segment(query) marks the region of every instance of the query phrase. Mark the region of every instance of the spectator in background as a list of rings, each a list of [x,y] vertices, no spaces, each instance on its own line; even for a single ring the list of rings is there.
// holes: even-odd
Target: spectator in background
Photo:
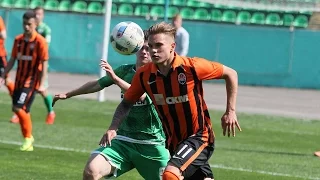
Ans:
[[[175,51],[181,56],[187,56],[189,47],[189,34],[182,26],[182,18],[180,14],[178,14],[173,17],[172,22],[174,26],[177,30],[176,35],[176,42],[175,40],[176,46]]]

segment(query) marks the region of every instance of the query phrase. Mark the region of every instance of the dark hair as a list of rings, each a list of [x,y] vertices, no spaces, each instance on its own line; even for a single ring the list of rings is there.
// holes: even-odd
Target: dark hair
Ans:
[[[147,30],[143,30],[144,36],[144,41],[148,41],[149,33],[149,31]]]
[[[35,15],[34,11],[28,11],[23,14],[23,19],[27,19],[28,20],[32,18],[36,18],[36,13]]]
[[[41,10],[45,11],[44,10],[44,8],[40,6],[38,6],[34,8],[34,11]]]

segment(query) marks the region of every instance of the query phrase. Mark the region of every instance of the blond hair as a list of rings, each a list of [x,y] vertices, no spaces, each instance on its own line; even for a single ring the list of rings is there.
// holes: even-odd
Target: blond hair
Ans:
[[[178,13],[179,14],[175,14],[172,19],[172,20],[181,19],[182,19],[182,16]]]
[[[172,36],[175,40],[176,32],[177,31],[175,27],[168,23],[165,22],[161,22],[153,25],[148,29],[149,35],[162,34],[166,34]]]

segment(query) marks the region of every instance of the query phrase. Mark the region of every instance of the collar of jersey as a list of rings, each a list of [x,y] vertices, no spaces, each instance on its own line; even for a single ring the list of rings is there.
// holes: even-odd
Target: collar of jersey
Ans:
[[[33,32],[30,39],[29,38],[29,42],[31,42],[35,40],[37,33],[38,32]],[[25,39],[24,34],[23,36],[24,38],[22,39]]]
[[[174,58],[173,62],[172,67],[171,67],[173,71],[182,64],[183,60],[182,60],[181,56],[179,56],[175,51],[174,53]],[[151,69],[151,73],[156,73],[158,71],[158,67],[154,64],[152,63]]]

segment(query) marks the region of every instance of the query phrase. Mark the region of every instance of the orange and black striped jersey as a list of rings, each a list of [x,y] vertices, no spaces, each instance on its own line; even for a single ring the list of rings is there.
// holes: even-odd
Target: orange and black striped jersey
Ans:
[[[5,44],[4,41],[5,43],[4,39],[0,38],[0,57],[2,57],[6,56]],[[3,20],[1,16],[0,17],[0,32],[4,30],[6,30],[6,28]]]
[[[204,142],[210,143],[214,143],[214,134],[212,130],[212,126],[208,110],[203,97],[203,93],[202,80],[217,79],[221,77],[223,73],[223,65],[219,63],[206,60],[201,58],[196,58],[182,57],[176,54],[176,55],[168,75],[164,76],[152,62],[140,68],[135,75],[131,83],[131,86],[124,95],[124,99],[131,102],[136,102],[145,91],[151,98],[157,109],[158,113],[161,118],[163,127],[167,138],[167,146],[170,151],[174,151],[179,143],[190,136],[196,136]]]
[[[28,41],[23,34],[16,36],[12,50],[12,57],[18,61],[15,84],[15,88],[24,88],[22,87],[29,88],[38,89],[40,85],[43,67],[43,61],[49,60],[48,49],[47,44],[45,39],[38,33],[34,32]]]

